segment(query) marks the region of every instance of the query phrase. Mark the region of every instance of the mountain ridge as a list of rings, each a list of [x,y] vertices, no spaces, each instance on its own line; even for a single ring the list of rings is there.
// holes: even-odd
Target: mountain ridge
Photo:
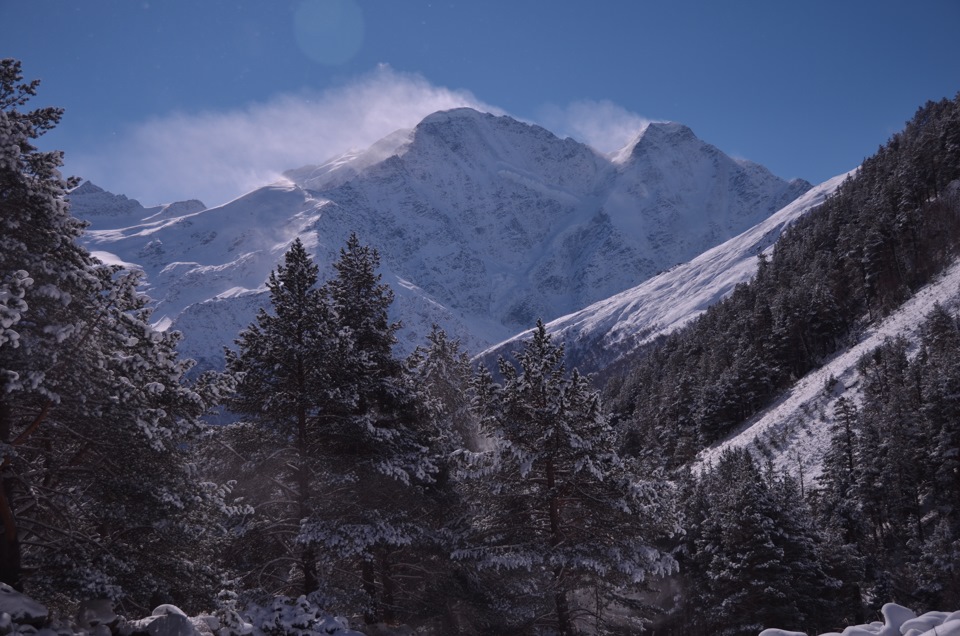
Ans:
[[[254,297],[290,242],[301,235],[325,272],[351,231],[381,252],[384,278],[397,292],[396,316],[407,324],[400,336],[403,351],[419,344],[434,322],[476,351],[529,327],[538,318],[555,318],[615,294],[756,224],[810,187],[805,181],[782,181],[757,164],[741,164],[676,125],[655,125],[638,136],[631,159],[621,164],[570,138],[561,139],[545,128],[464,108],[431,114],[411,131],[398,131],[363,151],[345,153],[322,164],[286,171],[284,181],[260,188],[219,207],[197,210],[188,204],[189,214],[136,219],[132,212],[108,228],[103,216],[85,235],[87,246],[144,268],[160,321],[185,332],[184,352],[216,367],[219,357],[209,339],[193,336],[188,327],[215,317],[225,330],[249,324]],[[660,128],[681,130],[682,147],[648,143]],[[70,197],[85,218],[91,218],[90,192],[76,189]],[[235,335],[235,331],[222,338],[216,350]]]

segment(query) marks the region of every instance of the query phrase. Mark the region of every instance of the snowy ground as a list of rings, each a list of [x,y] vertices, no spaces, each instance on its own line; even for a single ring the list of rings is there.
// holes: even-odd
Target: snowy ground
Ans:
[[[883,621],[877,621],[867,624],[847,627],[841,632],[828,632],[819,636],[960,636],[960,611],[950,612],[932,611],[918,617],[912,610],[889,602],[882,609]],[[808,636],[804,633],[777,629],[765,629],[759,636]]]

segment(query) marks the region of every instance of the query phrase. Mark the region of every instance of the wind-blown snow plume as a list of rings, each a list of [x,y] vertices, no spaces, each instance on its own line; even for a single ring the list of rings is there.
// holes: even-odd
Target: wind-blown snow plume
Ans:
[[[652,120],[632,112],[608,100],[595,101],[591,100],[580,100],[563,107],[549,104],[540,111],[541,124],[561,136],[569,136],[589,145],[600,152],[611,153],[622,148],[631,142]]]
[[[419,75],[397,72],[384,64],[365,76],[334,89],[277,96],[241,109],[223,112],[175,113],[146,121],[127,130],[117,142],[99,147],[95,153],[72,157],[67,170],[111,189],[125,192],[149,205],[196,197],[211,205],[224,203],[248,191],[278,179],[283,170],[327,159],[348,149],[366,147],[397,129],[413,127],[428,113],[467,105],[488,112],[500,112],[465,91],[435,86]]]

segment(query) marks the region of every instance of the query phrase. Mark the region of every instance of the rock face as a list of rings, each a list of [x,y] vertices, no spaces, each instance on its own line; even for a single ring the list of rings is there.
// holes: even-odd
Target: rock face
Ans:
[[[809,189],[807,182],[781,180],[759,165],[731,159],[680,124],[649,124],[626,149],[607,157],[572,139],[560,139],[541,127],[466,109],[431,114],[412,131],[398,131],[369,149],[286,173],[287,181],[262,188],[220,207],[169,217],[169,209],[128,224],[138,213],[99,214],[104,194],[83,185],[70,196],[81,217],[97,219],[86,241],[106,258],[141,266],[148,275],[151,296],[158,300],[156,319],[185,331],[185,353],[217,367],[221,350],[264,302],[262,282],[297,235],[313,251],[324,276],[351,232],[381,252],[384,279],[396,293],[395,317],[403,320],[402,350],[412,350],[435,322],[475,352],[532,326],[538,318],[550,320],[616,294],[755,225]],[[125,210],[127,198],[113,203]]]

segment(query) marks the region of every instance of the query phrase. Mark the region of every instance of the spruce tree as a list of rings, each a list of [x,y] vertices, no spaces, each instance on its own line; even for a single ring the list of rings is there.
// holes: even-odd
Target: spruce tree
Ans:
[[[427,401],[427,408],[438,423],[438,435],[443,436],[439,441],[441,453],[449,454],[464,448],[477,451],[481,444],[476,419],[470,409],[469,389],[473,373],[468,354],[460,349],[460,340],[451,340],[445,332],[434,324],[427,338],[427,345],[418,347],[408,361],[418,384],[422,389]]]
[[[259,313],[256,322],[239,335],[237,352],[227,352],[228,371],[238,385],[227,406],[247,419],[216,434],[207,453],[216,453],[216,444],[229,450],[216,464],[217,475],[238,469],[243,474],[235,493],[257,509],[238,529],[240,538],[230,552],[237,568],[249,570],[248,583],[266,593],[318,593],[339,607],[362,611],[369,622],[392,618],[403,610],[409,591],[397,584],[398,569],[410,564],[415,545],[427,540],[427,526],[421,522],[430,504],[427,495],[440,465],[430,450],[436,436],[435,423],[423,405],[408,368],[392,351],[399,325],[388,320],[393,293],[380,279],[378,254],[352,235],[334,265],[335,277],[318,286],[318,270],[298,238],[268,281],[272,307]],[[323,571],[337,571],[337,576],[321,577]]]
[[[840,617],[847,624],[863,623],[862,586],[865,576],[864,566],[868,559],[864,550],[867,525],[861,503],[858,498],[858,482],[861,469],[858,456],[860,421],[857,406],[844,396],[835,403],[830,442],[823,459],[821,472],[816,481],[818,487],[813,494],[818,522],[824,531],[824,549],[831,557],[823,560],[830,565],[830,573],[841,585],[837,606]]]
[[[692,570],[685,577],[684,599],[692,633],[706,635],[749,636],[773,625],[820,632],[833,616],[833,608],[820,600],[823,590],[838,585],[823,571],[819,547],[820,538],[792,480],[784,476],[765,474],[746,449],[726,452],[716,466],[703,475],[688,508],[689,531],[685,541],[684,562]]]

